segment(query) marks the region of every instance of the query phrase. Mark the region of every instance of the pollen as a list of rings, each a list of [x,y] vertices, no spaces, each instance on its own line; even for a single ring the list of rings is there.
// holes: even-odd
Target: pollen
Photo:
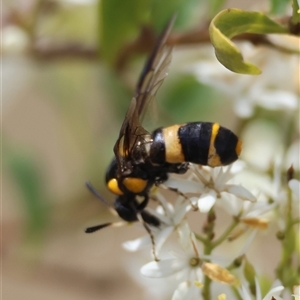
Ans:
[[[217,299],[220,300],[226,300],[227,298],[225,294],[220,294]]]
[[[268,221],[263,219],[253,218],[244,218],[246,219],[241,219],[242,222],[247,225],[251,227],[261,229],[261,230],[269,228],[268,227]]]
[[[195,286],[198,288],[203,288],[204,285],[200,282],[198,281],[194,281]]]
[[[216,264],[210,263],[204,263],[202,266],[202,270],[206,276],[207,276],[211,279],[218,282],[225,283],[231,285],[237,285],[238,281],[235,276],[231,274],[228,270]]]

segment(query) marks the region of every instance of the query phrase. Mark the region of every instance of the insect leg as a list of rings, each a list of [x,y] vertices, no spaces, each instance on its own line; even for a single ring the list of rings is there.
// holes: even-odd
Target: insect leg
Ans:
[[[142,213],[144,212],[138,212],[137,215],[138,220],[141,222],[148,233],[150,237],[152,245],[152,250],[153,256],[155,261],[159,261],[159,260],[156,254],[156,251],[155,238],[152,231],[148,225],[144,220],[142,216]]]
[[[198,210],[198,206],[192,203],[192,202],[186,195],[176,188],[169,187],[163,184],[160,184],[160,187],[165,188],[163,189],[169,190],[176,193],[178,195],[182,197],[189,202],[193,210],[193,211],[197,211]]]

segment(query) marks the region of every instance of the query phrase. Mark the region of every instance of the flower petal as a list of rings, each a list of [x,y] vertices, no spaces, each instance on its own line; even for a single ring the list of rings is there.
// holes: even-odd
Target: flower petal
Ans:
[[[297,108],[297,102],[298,104],[297,96],[296,94],[288,91],[280,90],[275,90],[263,89],[259,89],[258,88],[257,93],[259,95],[257,104],[271,110],[275,110],[286,109],[293,110]]]
[[[184,267],[185,262],[181,260],[175,259],[166,259],[157,262],[153,261],[145,265],[141,268],[141,274],[146,277],[155,278],[159,278],[169,276],[174,274],[183,269]]]
[[[247,252],[250,247],[250,246],[252,243],[258,231],[258,229],[254,230],[253,230],[247,239],[240,252],[238,256],[238,257],[243,255]]]
[[[279,298],[278,298],[282,290],[283,292],[284,288],[282,285],[276,286],[274,286],[274,283],[271,289],[265,296],[263,299],[264,300],[266,300],[274,298],[279,300]],[[277,284],[280,284],[278,281]]]
[[[193,283],[186,281],[181,283],[180,283],[178,287],[175,291],[172,297],[172,300],[190,300],[197,299],[194,297],[197,297],[198,298],[196,293],[194,292],[199,292],[199,291]]]
[[[181,223],[183,219],[187,213],[191,209],[191,205],[187,202],[189,201],[186,201],[182,203],[176,203],[175,206],[175,213],[173,217],[174,223],[175,226]]]
[[[214,184],[215,188],[219,191],[223,190],[225,185],[226,185],[226,181],[227,183],[234,175],[231,171],[231,166],[226,167],[214,168],[213,172]]]
[[[172,233],[174,231],[174,227],[173,226],[169,226],[164,228],[155,236],[156,250],[158,253],[159,251],[163,245]]]
[[[184,179],[174,178],[175,177],[170,177],[164,184],[169,187],[175,189],[176,189],[183,193],[198,193],[203,192],[204,186],[202,182],[197,182]]]
[[[250,300],[252,299],[249,292],[248,291],[244,285],[243,284],[241,288],[238,288],[240,294],[243,300]],[[259,300],[261,299],[256,299]]]
[[[123,248],[128,251],[133,252],[140,250],[149,246],[150,244],[151,246],[151,240],[149,235],[146,235],[142,237],[134,240],[124,242],[122,245]]]
[[[226,191],[229,193],[233,194],[239,198],[243,200],[248,200],[252,202],[255,202],[256,200],[255,196],[245,188],[244,187],[240,185],[236,185],[232,184],[233,185],[226,185]]]
[[[177,231],[179,235],[179,242],[181,246],[185,253],[189,253],[190,254],[194,253],[194,250],[191,238],[193,237],[193,236],[188,223],[186,222],[184,222],[178,227]]]
[[[212,207],[215,204],[216,200],[216,192],[212,190],[208,192],[210,193],[204,194],[200,197],[198,201],[198,205],[199,211],[203,213],[207,213]]]
[[[262,299],[260,287],[258,279],[255,277],[255,283],[256,297],[258,300]]]
[[[290,180],[288,184],[290,188],[297,198],[298,200],[300,197],[300,181],[295,179],[291,179],[293,180]]]

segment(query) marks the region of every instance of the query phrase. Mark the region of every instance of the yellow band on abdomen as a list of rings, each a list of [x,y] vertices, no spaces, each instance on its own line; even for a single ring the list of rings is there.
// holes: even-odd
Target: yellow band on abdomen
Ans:
[[[165,145],[165,156],[166,162],[171,163],[180,163],[185,161],[185,158],[182,149],[181,143],[179,138],[178,133],[179,128],[183,126],[182,124],[178,125],[178,124],[172,126],[164,128],[162,129]]]
[[[215,145],[215,141],[216,137],[218,134],[220,126],[218,123],[214,123],[212,126],[212,130],[211,134],[209,150],[208,157],[208,165],[212,167],[220,166],[222,165],[220,157],[217,152],[214,143]]]

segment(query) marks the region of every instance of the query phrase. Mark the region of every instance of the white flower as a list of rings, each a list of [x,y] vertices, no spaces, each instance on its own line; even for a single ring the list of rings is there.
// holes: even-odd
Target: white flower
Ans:
[[[203,287],[202,281],[204,274],[214,281],[232,285],[237,283],[236,279],[232,274],[222,267],[217,264],[203,261],[202,258],[212,260],[212,256],[204,256],[200,258],[194,234],[191,232],[187,222],[183,222],[178,229],[179,236],[179,240],[182,250],[181,252],[173,253],[171,257],[164,258],[158,262],[154,261],[147,264],[142,267],[141,272],[145,277],[156,278],[161,278],[171,276],[179,283],[176,290],[174,292],[172,299],[177,300],[183,299],[186,300],[190,299],[192,300],[197,298],[199,299],[201,291],[198,289]]]
[[[276,204],[274,203],[269,203],[268,199],[261,193],[257,198],[257,202],[241,201],[232,195],[228,194],[223,197],[220,205],[227,211],[229,215],[235,216],[239,216],[239,220],[260,218],[269,212],[273,210]]]
[[[232,179],[235,175],[238,164],[234,164],[226,167],[220,167],[212,168],[191,164],[190,167],[191,174],[188,179],[181,178],[170,178],[166,183],[167,186],[177,189],[184,193],[198,194],[199,196],[191,198],[192,202],[196,201],[200,212],[208,212],[216,202],[217,198],[221,198],[221,193],[228,193],[233,195],[240,199],[254,202],[256,200],[252,193],[242,186],[233,183]]]
[[[252,230],[240,254],[239,255],[246,253],[255,236],[259,230],[264,230],[268,228],[268,223],[272,220],[273,216],[273,210],[277,204],[275,203],[269,203],[268,199],[265,195],[261,194],[258,198],[257,202],[241,201],[235,197],[230,194],[223,196],[222,201],[220,201],[220,204],[223,208],[230,215],[239,219],[239,224],[235,230],[228,236],[228,240],[231,241],[235,240],[247,231]]]
[[[180,299],[194,299],[193,297],[196,293],[200,294],[199,287],[203,277],[203,273],[200,265],[201,261],[196,248],[196,243],[187,223],[183,223],[178,229],[180,237],[179,240],[182,248],[182,252],[173,253],[172,257],[163,259],[158,262],[154,261],[145,265],[141,268],[141,272],[145,277],[156,278],[161,278],[173,275],[175,280],[179,282],[178,286],[173,295],[173,299],[179,300]]]
[[[140,269],[145,263],[149,261],[149,257],[148,253],[140,252],[137,254],[128,256],[128,254],[124,259],[124,263],[126,270],[133,280],[140,286],[142,291],[143,291],[143,295],[142,299],[146,300],[153,300],[151,299],[161,300],[170,299],[179,284],[172,277],[156,278],[149,278],[141,275]]]
[[[174,206],[166,200],[162,194],[158,192],[155,196],[157,200],[160,204],[155,211],[150,208],[146,209],[148,210],[162,222],[159,228],[155,227],[151,227],[154,237],[156,249],[157,253],[172,233],[182,222],[186,214],[190,209],[191,207],[187,201],[183,197],[179,196],[176,200]],[[148,234],[146,236],[130,241],[125,242],[123,245],[124,248],[129,251],[136,251],[147,247],[151,247],[151,240]]]
[[[284,289],[279,280],[276,280],[273,284],[269,292],[262,298],[261,291],[258,280],[255,277],[256,295],[255,300],[269,300],[274,299],[279,300],[283,300],[284,299],[280,297],[281,290],[282,292]],[[243,300],[250,300],[254,299],[251,297],[251,292],[246,289],[244,285],[243,285],[241,289],[239,289],[240,294]]]
[[[265,120],[254,120],[246,124],[242,133],[241,138],[243,142],[243,151],[241,155],[242,159],[247,162],[247,164],[259,170],[263,171],[267,171],[273,163],[278,157],[283,157],[283,147],[284,143],[282,134],[280,133],[279,128],[273,125],[269,122]]]
[[[272,49],[254,47],[249,43],[240,43],[239,45],[244,57],[258,65],[262,70],[261,76],[247,76],[231,72],[218,62],[213,52],[203,61],[193,65],[189,70],[196,75],[200,82],[212,85],[214,88],[218,89],[229,98],[235,100],[235,112],[241,117],[247,118],[253,116],[255,106],[260,106],[270,110],[282,110],[295,111],[299,105],[297,92],[299,83],[297,76],[299,68],[299,57],[296,55],[282,53]],[[280,72],[274,72],[274,70],[280,70]],[[285,75],[290,73],[290,77]],[[289,78],[296,78],[291,80]]]

